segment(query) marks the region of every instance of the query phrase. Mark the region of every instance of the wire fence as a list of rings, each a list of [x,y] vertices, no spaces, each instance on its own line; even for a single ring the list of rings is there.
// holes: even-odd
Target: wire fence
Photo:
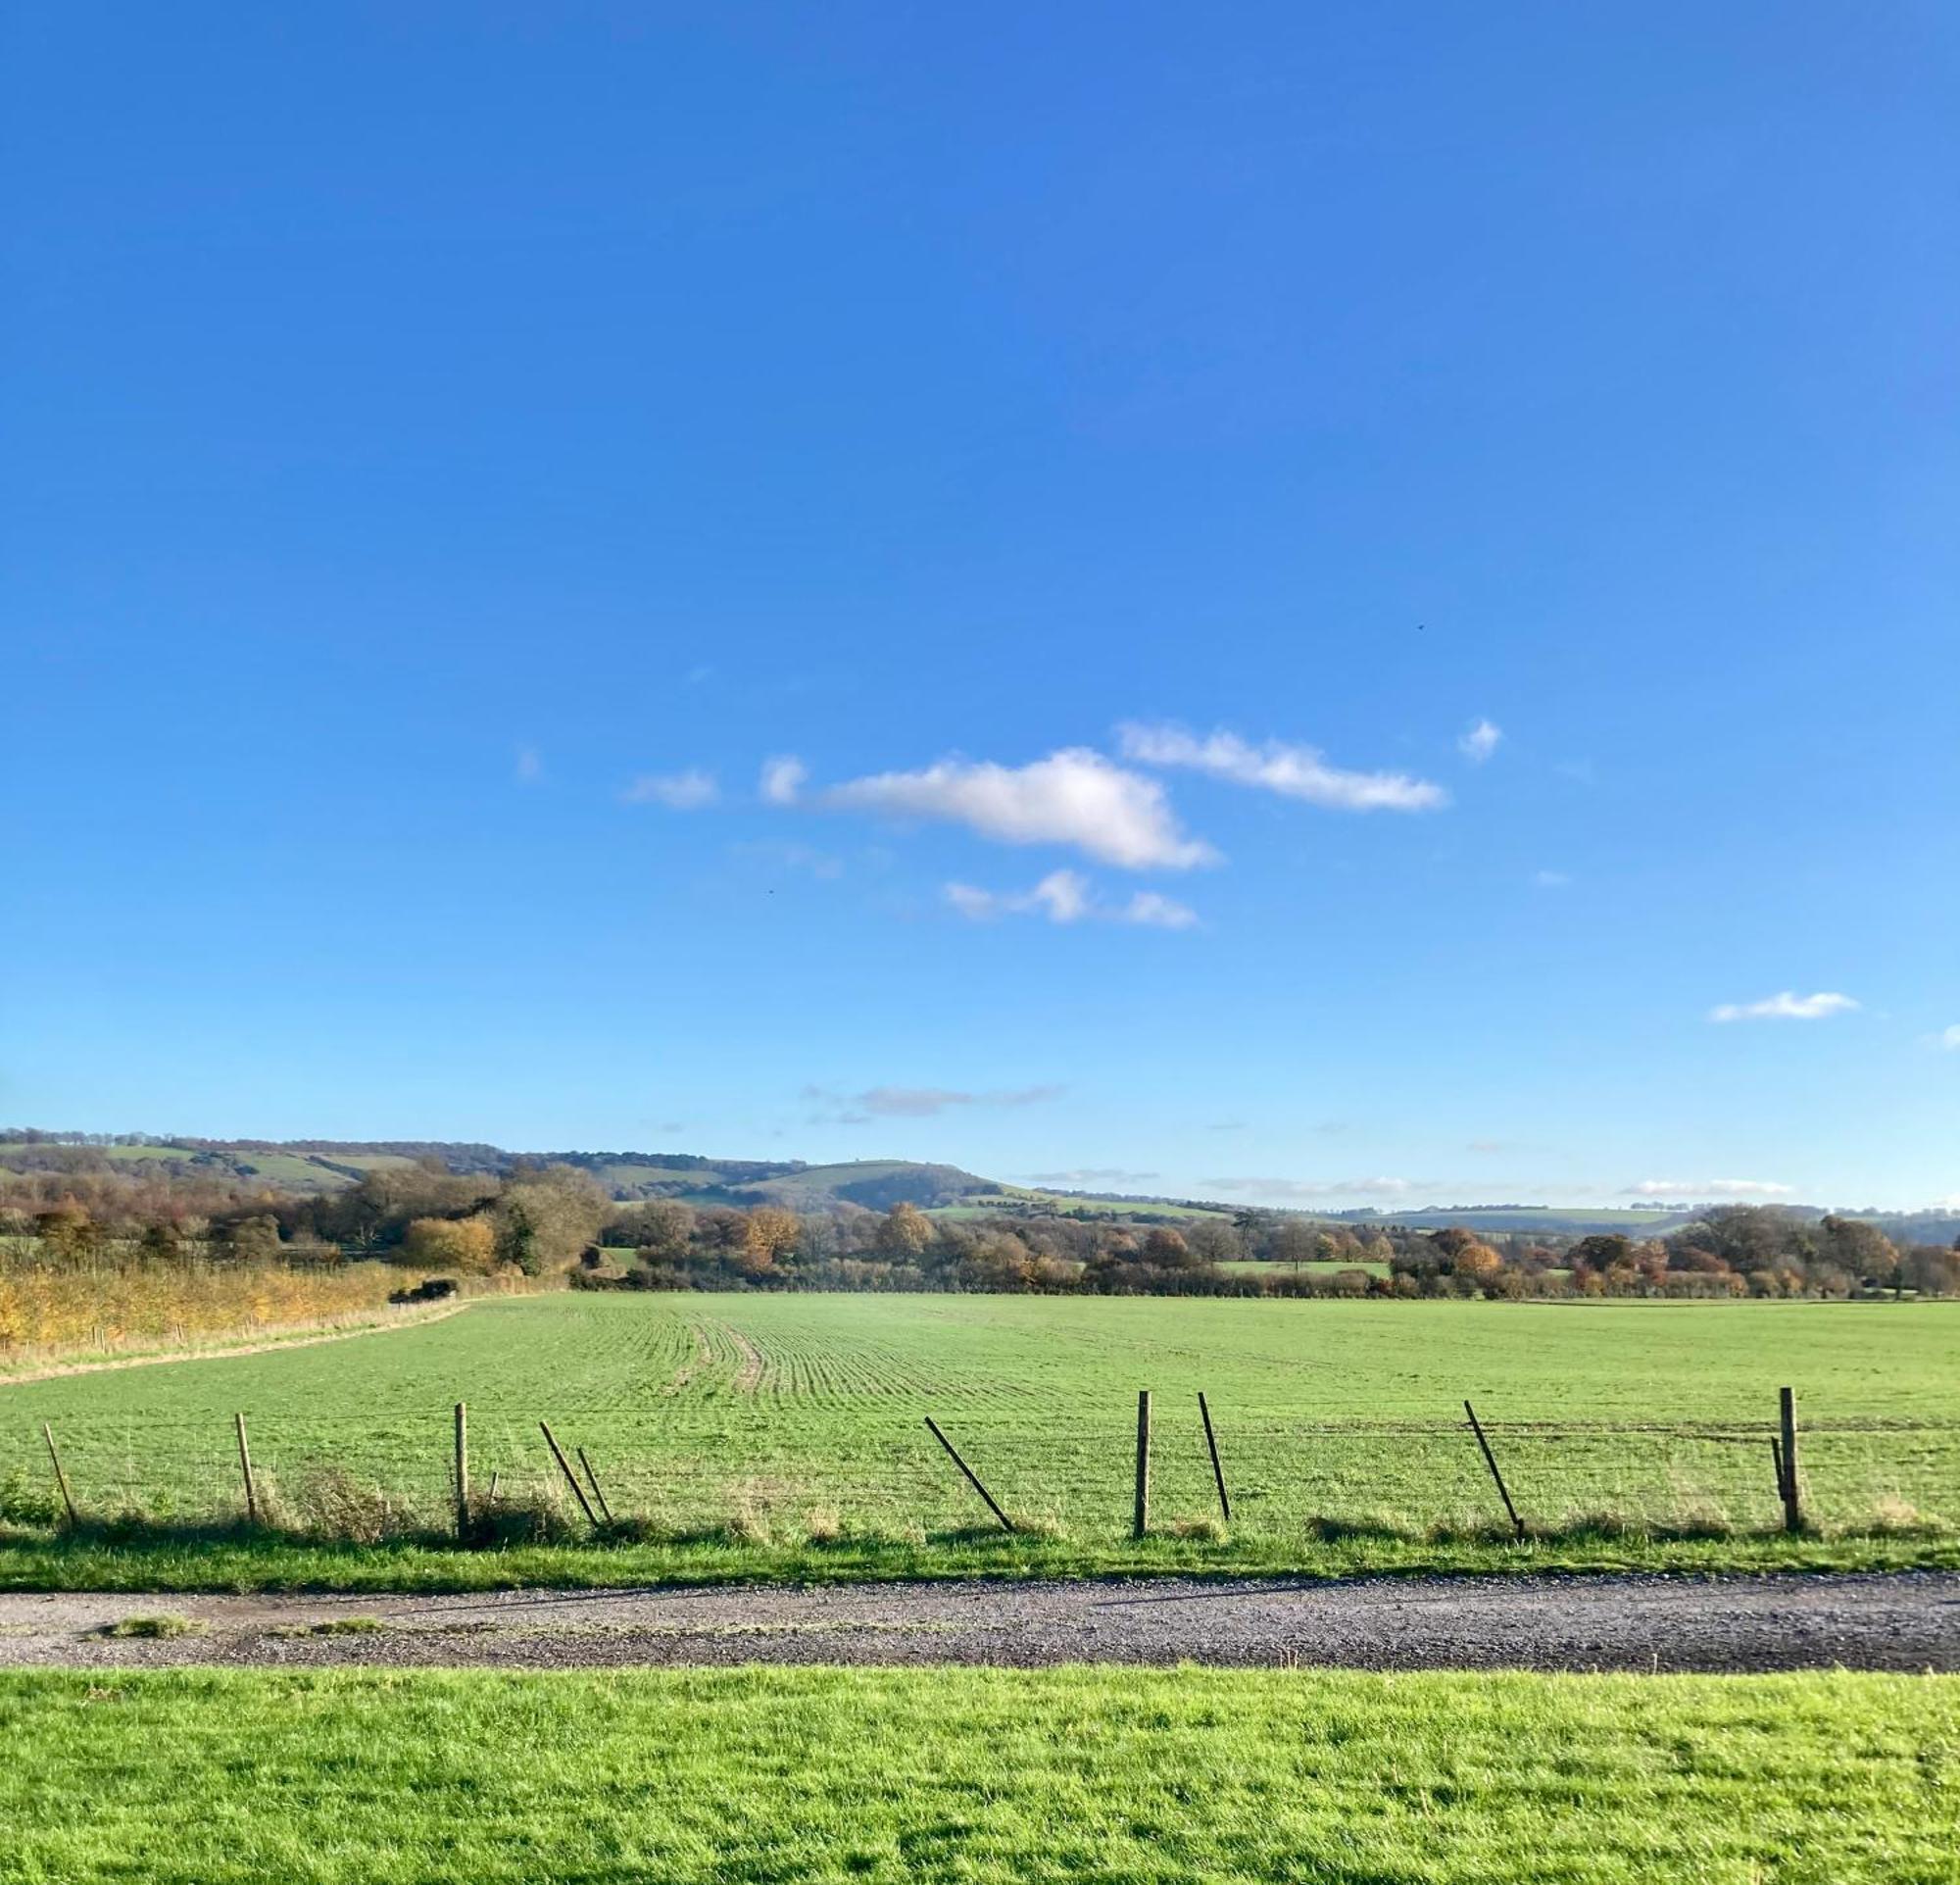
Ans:
[[[1528,1527],[1546,1533],[1602,1525],[1722,1534],[1773,1529],[1785,1520],[1773,1403],[1762,1421],[1533,1421],[1479,1415],[1498,1483],[1466,1418],[1321,1420],[1213,1407],[1216,1465],[1194,1396],[1156,1397],[1148,1466],[1153,1529],[1223,1522],[1218,1480],[1223,1477],[1234,1536],[1329,1536],[1369,1530],[1409,1535],[1506,1522],[1505,1493]],[[544,1414],[576,1472],[580,1453],[613,1515],[676,1537],[721,1529],[785,1538],[849,1532],[919,1539],[993,1523],[989,1511],[924,1423],[933,1414],[953,1447],[1016,1524],[1090,1540],[1129,1534],[1134,1520],[1138,1445],[1135,1405],[1069,1407],[1062,1418],[957,1400],[837,1416],[788,1403],[582,1405]],[[452,1408],[438,1404],[420,1412],[379,1411],[370,1418],[253,1415],[248,1430],[253,1476],[265,1508],[301,1512],[321,1486],[365,1488],[407,1523],[438,1531],[453,1522],[457,1495]],[[83,1516],[209,1523],[241,1516],[247,1500],[237,1431],[229,1419],[129,1414],[62,1419],[50,1429],[72,1501]],[[1823,1529],[1960,1533],[1960,1422],[1872,1416],[1800,1422],[1798,1490],[1804,1523]],[[568,1506],[572,1496],[533,1413],[482,1406],[469,1411],[467,1485],[473,1498]],[[47,1439],[38,1428],[0,1434],[0,1520],[46,1521],[58,1493]]]

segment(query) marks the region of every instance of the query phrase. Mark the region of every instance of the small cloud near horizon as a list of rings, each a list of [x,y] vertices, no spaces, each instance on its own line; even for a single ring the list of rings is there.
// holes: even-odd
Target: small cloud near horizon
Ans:
[[[1408,1178],[1378,1176],[1338,1181],[1303,1181],[1273,1177],[1210,1177],[1200,1180],[1201,1186],[1225,1192],[1247,1194],[1302,1202],[1321,1201],[1349,1196],[1403,1198],[1413,1191],[1427,1188]]]
[[[1693,1181],[1649,1179],[1623,1188],[1619,1195],[1624,1197],[1682,1202],[1712,1200],[1770,1200],[1792,1196],[1795,1188],[1787,1184],[1760,1180],[1716,1178]]]
[[[1721,1004],[1709,1011],[1708,1019],[1717,1023],[1763,1019],[1816,1020],[1859,1010],[1861,1005],[1857,1000],[1841,993],[1825,991],[1800,996],[1789,989],[1753,1002]]]
[[[1458,738],[1457,745],[1459,752],[1473,764],[1483,765],[1494,754],[1503,737],[1501,729],[1487,718],[1480,718]]]
[[[1056,1083],[1020,1088],[978,1091],[886,1085],[848,1095],[814,1085],[804,1087],[802,1098],[835,1110],[822,1117],[823,1122],[861,1124],[875,1119],[934,1117],[957,1108],[988,1107],[1016,1108],[1046,1103],[1060,1097],[1067,1089]]]

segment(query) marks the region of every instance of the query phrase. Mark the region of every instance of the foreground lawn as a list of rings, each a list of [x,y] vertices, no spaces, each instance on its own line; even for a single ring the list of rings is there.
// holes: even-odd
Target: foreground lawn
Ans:
[[[1960,1876],[1960,1678],[1851,1675],[1733,1678],[1383,1676],[1316,1673],[747,1669],[719,1672],[0,1674],[0,1878],[11,1880],[290,1881],[373,1885],[426,1881],[1102,1880],[1533,1881],[1932,1882]]]

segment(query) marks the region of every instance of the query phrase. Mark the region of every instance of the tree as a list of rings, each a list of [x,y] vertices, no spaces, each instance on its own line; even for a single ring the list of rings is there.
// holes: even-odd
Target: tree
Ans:
[[[671,1262],[685,1258],[695,1227],[695,1213],[689,1206],[673,1200],[662,1199],[643,1204],[636,1215],[639,1252],[643,1258]]]
[[[454,1270],[465,1274],[489,1274],[497,1261],[497,1232],[488,1218],[478,1215],[461,1219],[421,1218],[411,1221],[405,1233],[401,1250],[405,1261],[419,1267]]]
[[[921,1255],[933,1238],[933,1223],[916,1206],[908,1202],[900,1202],[888,1212],[879,1225],[876,1246],[880,1254],[898,1261],[914,1261]]]
[[[1870,1221],[1832,1215],[1824,1217],[1818,1227],[1821,1259],[1847,1273],[1852,1279],[1882,1288],[1898,1280],[1900,1265],[1899,1253],[1886,1234]]]
[[[241,1219],[230,1227],[225,1238],[229,1256],[238,1263],[259,1264],[278,1261],[282,1251],[276,1219],[270,1214],[261,1214]]]
[[[754,1274],[777,1270],[782,1259],[795,1251],[802,1226],[798,1214],[783,1207],[763,1205],[749,1212],[744,1243],[745,1267]]]
[[[607,1194],[587,1173],[560,1166],[512,1181],[498,1199],[493,1212],[498,1255],[529,1274],[544,1274],[570,1268],[594,1238],[607,1214]]]

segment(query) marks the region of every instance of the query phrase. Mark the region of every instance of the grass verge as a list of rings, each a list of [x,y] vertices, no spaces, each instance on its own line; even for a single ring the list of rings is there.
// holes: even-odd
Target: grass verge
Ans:
[[[1778,1532],[1692,1538],[1584,1528],[1516,1542],[1500,1531],[1451,1530],[1434,1538],[1352,1530],[1296,1541],[1219,1538],[1199,1527],[1122,1544],[979,1529],[900,1537],[827,1530],[817,1537],[759,1538],[737,1529],[594,1543],[514,1543],[470,1550],[428,1537],[334,1542],[244,1527],[203,1527],[148,1523],[61,1530],[0,1530],[0,1590],[198,1591],[452,1592],[520,1588],[582,1588],[787,1581],[828,1583],[892,1579],[1184,1574],[1350,1576],[1376,1574],[1603,1573],[1664,1570],[1690,1574],[1960,1569],[1960,1539],[1881,1532],[1790,1537]]]
[[[1960,1678],[1838,1674],[1739,1678],[1399,1675],[1222,1671],[751,1669],[561,1674],[182,1671],[1,1675],[0,1879],[202,1884],[275,1878],[312,1885],[431,1885],[447,1880],[709,1881],[1128,1881],[1296,1879],[1362,1885],[1617,1885],[1657,1879],[1951,1885],[1960,1838]]]

